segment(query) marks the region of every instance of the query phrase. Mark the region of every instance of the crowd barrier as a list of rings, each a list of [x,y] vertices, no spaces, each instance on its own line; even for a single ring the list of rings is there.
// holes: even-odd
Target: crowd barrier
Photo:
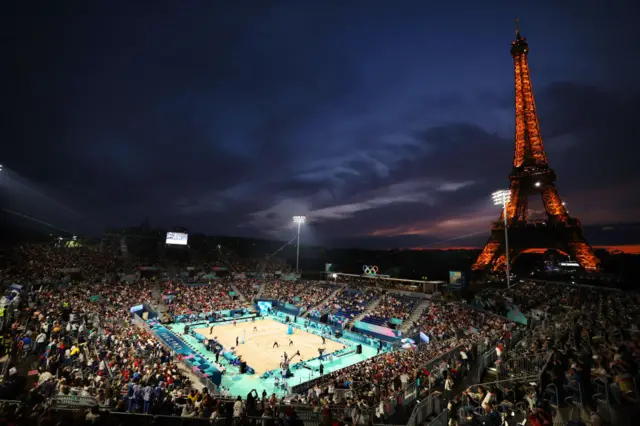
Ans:
[[[444,361],[448,360],[457,355],[464,346],[465,345],[460,345],[426,362],[422,368],[427,370],[433,375],[437,375],[441,369],[440,364]],[[419,387],[416,382],[409,383],[403,390],[403,404],[406,405],[419,398],[421,391],[426,390],[430,393],[430,380],[425,380],[425,386]]]
[[[441,405],[445,403],[441,399],[439,391],[429,395],[426,399],[421,401],[416,404],[408,421],[406,426],[419,426],[425,424],[436,426],[447,426],[447,411]],[[438,415],[436,417],[428,423],[425,422],[435,413]]]
[[[476,374],[476,382],[481,382],[485,369],[494,364],[498,359],[496,347],[496,342],[492,342],[488,348],[482,344],[482,348],[485,349],[485,352],[478,350],[478,364]],[[507,340],[506,345],[507,353],[512,348],[523,338],[526,331],[525,329],[519,329],[514,332],[511,338]]]
[[[135,413],[112,411],[100,409],[100,415],[104,420],[104,424],[115,424],[123,426],[205,426],[223,426],[228,424],[226,417],[219,417],[214,420],[209,418],[193,417],[186,417],[171,415],[155,415]],[[52,418],[54,424],[60,424],[68,426],[75,425],[86,425],[86,413],[90,411],[90,407],[82,405],[54,405],[50,404],[47,411]],[[14,412],[20,409],[25,409],[29,411],[25,414],[32,415],[31,407],[25,404],[21,401],[11,400],[0,400],[0,409],[9,409]]]
[[[187,417],[176,415],[168,415],[148,414],[112,411],[100,405],[96,399],[88,396],[66,395],[58,395],[48,399],[44,404],[50,412],[55,413],[54,418],[65,424],[74,424],[73,419],[79,424],[84,424],[85,414],[95,407],[99,407],[101,415],[114,420],[114,424],[143,426],[141,425],[219,425],[228,424],[228,418],[219,417],[213,421],[209,418]],[[326,411],[310,405],[288,404],[276,405],[277,412],[284,412],[288,409],[293,408],[297,418],[308,426],[319,424],[325,414],[334,421],[343,421],[350,418],[351,410],[344,406],[330,406]],[[13,408],[30,407],[22,401],[14,400],[0,400],[0,407],[9,406]],[[279,420],[269,416],[254,417],[245,415],[244,419],[255,423],[260,420],[263,425]],[[361,415],[366,418],[365,424],[371,424],[375,417],[375,409],[361,410]],[[217,399],[222,403],[234,404],[235,399],[222,397]]]
[[[533,375],[537,375],[545,369],[552,356],[552,352],[540,352],[535,354],[531,354],[516,358],[509,358],[499,366],[498,370],[499,374],[498,377],[511,375],[518,376],[531,374]]]

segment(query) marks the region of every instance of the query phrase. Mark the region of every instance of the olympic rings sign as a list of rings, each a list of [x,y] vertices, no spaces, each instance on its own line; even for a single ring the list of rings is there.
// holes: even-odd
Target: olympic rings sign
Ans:
[[[378,266],[372,265],[374,266],[364,265],[362,269],[363,269],[364,274],[371,275],[376,275],[378,272]]]

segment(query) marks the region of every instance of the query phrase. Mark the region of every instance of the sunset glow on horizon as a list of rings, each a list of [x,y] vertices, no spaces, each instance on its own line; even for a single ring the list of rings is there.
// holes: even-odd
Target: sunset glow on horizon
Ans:
[[[610,252],[618,251],[623,253],[628,254],[640,255],[640,244],[630,244],[626,245],[598,246],[593,246],[594,249],[598,250],[606,250]],[[422,251],[427,251],[429,250],[434,251],[457,250],[481,250],[481,247],[477,246],[452,246],[448,247],[415,247],[409,248],[409,250]],[[548,249],[539,249],[539,253],[543,253]],[[527,251],[530,252],[534,252],[535,248]]]

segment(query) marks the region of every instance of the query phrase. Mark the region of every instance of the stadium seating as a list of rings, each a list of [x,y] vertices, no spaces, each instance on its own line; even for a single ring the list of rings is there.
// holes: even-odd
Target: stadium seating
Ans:
[[[363,321],[369,323],[382,326],[386,326],[394,318],[404,320],[409,317],[412,312],[419,303],[420,299],[408,296],[388,293],[381,298],[380,302],[373,312],[363,318]]]
[[[348,319],[354,318],[361,314],[373,300],[377,297],[379,293],[377,290],[363,287],[358,287],[354,288],[347,288],[341,291],[330,300],[325,303],[321,309],[331,313],[336,316]]]
[[[152,297],[158,290],[173,297],[168,306],[174,314],[198,314],[248,306],[228,294],[235,287],[249,299],[256,294],[256,284],[263,284],[263,297],[311,308],[336,290],[336,285],[311,281],[287,281],[277,278],[251,279],[227,277],[213,280],[210,286],[194,286],[166,273],[149,279],[134,273],[132,282],[119,281],[131,265],[115,249],[62,249],[49,245],[16,247],[2,264],[2,278],[13,284],[38,280],[38,286],[25,286],[23,290],[5,289],[4,308],[0,327],[5,337],[4,347],[12,356],[7,379],[0,387],[0,399],[38,401],[46,399],[99,401],[104,410],[190,417],[211,417],[220,402],[233,395],[223,388],[214,396],[194,385],[177,356],[142,325],[132,325],[130,306],[154,302]],[[427,336],[430,343],[398,348],[317,378],[309,391],[287,397],[312,411],[314,405],[328,407],[340,389],[358,394],[359,408],[378,406],[382,398],[398,401],[409,395],[407,381],[440,379],[432,360],[447,357],[447,374],[460,381],[469,366],[467,359],[479,346],[496,345],[518,335],[524,338],[509,348],[511,359],[541,360],[541,355],[555,350],[550,385],[526,397],[585,404],[588,397],[613,412],[615,407],[636,404],[640,338],[637,327],[640,322],[640,301],[636,294],[527,282],[506,290],[482,293],[475,299],[476,308],[436,299],[423,304],[427,310],[408,326],[407,336]],[[364,322],[385,326],[394,318],[406,321],[423,299],[344,281],[345,287],[318,308],[318,312],[352,320],[371,308]],[[497,314],[505,314],[507,301],[515,303],[534,326],[527,329]],[[213,366],[196,351],[195,362],[203,372]],[[498,396],[507,408],[520,403],[506,392]],[[506,358],[504,370],[515,376],[521,367]],[[132,256],[142,263],[144,250],[131,243]],[[273,416],[277,402],[265,403],[263,411]],[[40,385],[25,389],[26,378],[33,376]],[[340,406],[342,412],[353,405]],[[80,279],[73,273],[79,267]],[[28,400],[25,391],[33,389]],[[16,420],[14,424],[29,424]]]
[[[262,292],[262,298],[266,299],[283,300],[288,300],[292,301],[296,296],[304,290],[305,285],[300,282],[294,281],[289,281],[282,279],[275,278],[273,279],[264,280],[264,288]]]
[[[335,284],[309,281],[301,281],[302,289],[295,297],[288,297],[284,299],[285,302],[290,303],[302,308],[307,309],[312,308],[336,290],[338,288]]]

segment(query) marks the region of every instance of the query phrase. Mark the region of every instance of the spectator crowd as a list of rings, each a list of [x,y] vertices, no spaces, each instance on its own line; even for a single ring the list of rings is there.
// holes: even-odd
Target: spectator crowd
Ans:
[[[88,420],[108,423],[108,411],[211,418],[238,418],[247,415],[269,418],[296,419],[295,408],[283,409],[276,395],[251,394],[240,400],[222,389],[215,393],[204,386],[154,335],[132,323],[130,306],[156,302],[157,293],[165,297],[173,315],[192,315],[245,307],[259,292],[264,299],[274,299],[310,310],[331,296],[310,314],[312,318],[325,313],[352,320],[372,307],[365,320],[381,324],[395,318],[407,321],[423,300],[357,282],[325,283],[286,280],[278,277],[236,278],[230,275],[201,284],[168,276],[136,273],[132,281],[121,280],[133,269],[117,251],[42,245],[16,248],[10,260],[2,265],[2,275],[6,282],[22,284],[22,290],[7,290],[2,302],[2,351],[10,357],[7,379],[0,388],[1,399],[23,399],[26,390],[32,409],[5,413],[5,418],[46,419],[52,414],[41,402],[51,398],[86,398],[100,405],[84,413]],[[471,412],[483,417],[514,408],[522,400],[528,404],[527,415],[546,416],[545,400],[558,405],[577,400],[595,410],[598,400],[614,406],[637,403],[636,383],[640,356],[640,301],[635,294],[526,282],[505,290],[482,292],[473,299],[474,307],[433,299],[421,305],[424,309],[411,324],[405,323],[410,336],[424,336],[428,343],[414,342],[392,352],[379,352],[377,356],[327,374],[314,382],[304,393],[290,397],[290,403],[312,406],[319,416],[332,417],[330,406],[341,402],[347,417],[356,423],[373,421],[372,413],[383,414],[377,403],[399,396],[410,384],[422,389],[442,384],[452,413]],[[468,375],[472,360],[481,348],[500,348],[517,333],[523,337],[510,351],[509,357],[535,359],[552,355],[540,389],[526,387],[517,394],[491,387],[473,386],[457,396],[451,384]],[[516,306],[530,322],[528,330],[503,317]],[[229,269],[240,270],[243,264],[226,253],[223,257]],[[506,358],[502,368],[508,376],[517,374]],[[349,400],[340,399],[340,389],[353,392]],[[231,294],[237,289],[246,300]],[[250,267],[265,264],[249,262]]]

